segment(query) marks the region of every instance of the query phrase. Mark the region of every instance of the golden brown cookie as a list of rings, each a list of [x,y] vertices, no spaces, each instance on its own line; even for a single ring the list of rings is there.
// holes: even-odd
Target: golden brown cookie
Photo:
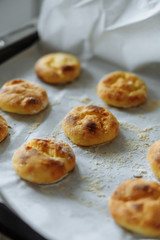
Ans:
[[[58,140],[54,138],[40,138],[38,139],[32,139],[31,141],[17,149],[13,157],[13,166],[18,175],[23,179],[34,183],[43,184],[50,183],[56,181],[60,179],[69,173],[75,166],[75,156],[73,151],[70,146],[61,140]]]
[[[100,98],[106,103],[113,106],[126,108],[136,106],[144,102],[147,98],[147,87],[143,80],[139,77],[131,73],[127,72],[113,72],[106,76],[100,81],[98,85],[97,92]]]
[[[7,136],[8,132],[8,126],[6,121],[0,114],[0,142]]]
[[[10,112],[12,112],[20,114],[35,114],[39,112],[45,108],[48,104],[48,97],[45,89],[41,86],[35,83],[30,82],[22,80],[13,80],[9,81],[5,84],[3,86],[0,90],[0,108],[5,111]]]
[[[124,182],[120,184],[112,195],[110,199],[109,204],[110,212],[115,221],[121,226],[127,229],[137,233],[142,234],[146,236],[153,237],[160,236],[160,184],[156,182],[148,180],[140,179],[132,179]]]
[[[117,120],[111,112],[104,108],[96,106],[90,105],[86,106],[82,106],[74,108],[71,112],[67,114],[62,123],[62,125],[64,132],[68,138],[70,138],[72,142],[78,145],[85,146],[91,146],[91,145],[103,143],[111,140],[117,136],[119,128],[119,124]]]
[[[150,166],[153,172],[158,179],[160,179],[160,140],[151,145],[148,151],[148,155],[147,155],[149,163],[150,163]]]
[[[52,53],[42,57],[36,62],[35,67],[35,71],[38,77],[44,81],[45,82],[52,84],[57,84],[66,83],[72,81],[77,77],[79,76],[81,67],[80,68],[80,63],[78,59],[74,56],[69,54],[63,53]]]

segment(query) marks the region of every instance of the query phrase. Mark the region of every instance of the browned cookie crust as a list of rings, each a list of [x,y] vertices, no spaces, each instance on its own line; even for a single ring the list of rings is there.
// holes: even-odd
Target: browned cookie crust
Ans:
[[[149,163],[150,163],[150,166],[153,172],[158,179],[160,179],[160,140],[151,145],[148,151],[148,155],[147,155]]]
[[[63,53],[52,53],[42,57],[36,62],[35,67],[35,71],[38,77],[44,81],[45,82],[52,84],[60,84],[70,82],[74,80],[75,78],[79,76],[80,72],[81,69],[79,60],[74,56],[69,54]]]
[[[0,114],[0,142],[4,140],[3,139],[7,136],[8,132],[8,126],[6,121]]]
[[[13,157],[13,166],[18,175],[22,178],[31,182],[40,184],[49,183],[59,180],[67,174],[74,168],[75,164],[75,156],[73,151],[70,146],[61,140],[58,140],[54,138],[40,138],[38,139],[32,139],[31,141],[17,149]]]
[[[143,80],[137,76],[131,73],[127,72],[113,72],[106,76],[100,81],[98,85],[97,92],[100,98],[106,103],[113,106],[126,108],[136,106],[144,102],[147,98],[147,87]]]
[[[45,89],[41,86],[35,83],[30,82],[23,80],[12,80],[3,85],[3,86],[0,91],[0,108],[5,111],[10,112],[12,112],[20,114],[35,114],[39,112],[45,108],[48,104],[48,97]]]
[[[110,212],[115,221],[121,226],[125,228],[134,232],[142,234],[146,236],[155,237],[160,236],[160,184],[156,182],[148,180],[140,179],[132,179],[124,182],[120,184],[112,195],[110,199],[109,204]]]
[[[103,143],[111,140],[117,136],[119,128],[119,124],[117,120],[111,112],[104,108],[96,106],[90,105],[86,106],[83,106],[77,107],[67,114],[62,123],[62,125],[64,132],[68,138],[70,138],[72,142],[78,145],[85,146],[91,146],[91,145]]]

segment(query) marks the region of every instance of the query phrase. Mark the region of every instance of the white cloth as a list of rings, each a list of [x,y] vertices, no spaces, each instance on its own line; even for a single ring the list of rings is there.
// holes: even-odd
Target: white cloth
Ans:
[[[38,31],[43,43],[47,47],[49,51],[62,51],[72,53],[78,56],[82,59],[87,59],[93,56],[97,56],[126,69],[132,71],[144,64],[160,61],[160,1],[156,0],[120,0],[118,1],[106,0],[46,0],[43,5],[38,26]]]

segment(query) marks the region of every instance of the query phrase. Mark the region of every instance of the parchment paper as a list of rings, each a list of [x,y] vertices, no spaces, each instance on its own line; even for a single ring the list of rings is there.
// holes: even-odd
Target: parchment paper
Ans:
[[[160,50],[159,13],[160,5],[159,1],[88,1],[52,1],[46,0],[43,6],[38,28],[42,40],[40,45],[35,45],[2,65],[0,69],[0,82],[1,86],[10,79],[19,78],[39,83],[46,88],[49,98],[49,107],[35,116],[24,116],[10,113],[0,112],[6,119],[10,127],[8,137],[0,145],[0,190],[4,201],[20,215],[25,221],[50,240],[114,240],[147,239],[124,230],[115,224],[109,213],[108,204],[108,199],[118,184],[128,179],[139,177],[156,180],[151,170],[146,156],[149,146],[154,142],[159,140],[160,118],[159,80],[160,76]],[[76,155],[76,168],[64,180],[58,183],[49,185],[36,185],[21,180],[14,171],[12,167],[12,157],[17,147],[36,137],[43,137],[46,136],[54,136],[67,142],[73,149]],[[61,128],[61,122],[66,114],[74,107],[87,104],[93,104],[105,107],[115,115],[120,123],[120,130],[118,136],[111,142],[91,147],[78,147],[66,138]],[[118,70],[131,70],[143,78],[148,87],[148,101],[141,106],[124,110],[110,107],[103,103],[96,94],[96,87],[100,79],[106,74]],[[63,51],[72,53],[80,58],[82,65],[82,71],[79,78],[69,84],[58,86],[51,86],[40,81],[36,76],[33,69],[35,61],[49,51]]]
[[[160,61],[160,0],[117,0],[119,1],[106,0],[45,0],[42,9],[38,26],[40,36],[45,47],[50,51],[65,51],[73,53],[84,59],[86,59],[97,56],[124,68],[131,71],[137,70],[140,66]]]
[[[114,223],[109,213],[108,204],[108,199],[118,184],[127,179],[133,178],[137,176],[141,176],[146,179],[150,179],[155,180],[146,157],[148,148],[151,144],[159,139],[160,120],[159,106],[160,108],[159,91],[159,68],[155,65],[136,73],[144,79],[148,86],[149,92],[148,101],[139,107],[133,108],[127,110],[112,108],[104,104],[98,97],[95,89],[100,78],[105,74],[118,69],[117,67],[109,64],[97,58],[82,62],[82,71],[80,77],[73,82],[62,86],[51,86],[40,81],[36,76],[33,69],[34,63],[43,53],[37,44],[11,60],[4,64],[0,67],[1,85],[6,81],[13,78],[20,78],[39,83],[45,87],[49,96],[49,105],[47,109],[40,113],[34,116],[24,116],[10,113],[0,112],[6,119],[10,127],[8,136],[0,145],[0,190],[6,203],[12,208],[30,224],[48,239],[55,239],[59,240],[63,239],[78,240],[84,239],[88,240],[93,239],[98,239],[102,240],[109,239],[142,239],[122,229]],[[73,149],[76,155],[76,160],[77,164],[73,172],[62,181],[56,184],[46,185],[39,185],[27,183],[19,178],[12,168],[12,157],[16,148],[33,138],[43,136],[54,136],[67,142]],[[111,111],[117,118],[120,123],[120,130],[118,136],[111,142],[91,147],[79,147],[73,144],[65,136],[61,128],[61,122],[66,114],[74,107],[87,104],[94,104],[105,107]]]

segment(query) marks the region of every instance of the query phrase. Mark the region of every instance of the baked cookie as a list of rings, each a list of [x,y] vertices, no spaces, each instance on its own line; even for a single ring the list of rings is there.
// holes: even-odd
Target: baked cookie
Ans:
[[[139,77],[131,73],[127,72],[113,72],[106,76],[100,81],[98,85],[97,92],[100,98],[106,103],[113,106],[118,107],[126,108],[136,106],[142,103],[146,100],[147,96],[147,87],[143,80]]]
[[[109,204],[110,212],[115,221],[121,226],[127,229],[140,234],[151,237],[155,237],[160,236],[160,184],[156,182],[148,180],[140,179],[132,179],[124,182],[120,184],[112,195],[110,199]]]
[[[158,179],[160,179],[160,140],[151,145],[148,151],[147,158],[148,156],[148,160],[150,164],[150,166],[153,172]]]
[[[67,114],[62,123],[62,125],[64,132],[68,138],[70,138],[72,142],[78,145],[85,146],[91,146],[91,145],[103,143],[111,140],[117,136],[119,128],[119,124],[117,120],[111,112],[104,108],[96,106],[90,105],[86,106],[82,106],[74,108],[71,112]]]
[[[0,142],[4,140],[3,139],[7,136],[8,132],[8,126],[6,121],[0,114]]]
[[[4,84],[2,88],[0,90],[0,108],[5,111],[10,112],[12,112],[20,114],[35,114],[39,112],[45,108],[48,104],[48,97],[45,89],[41,86],[35,83],[30,82],[22,80],[11,80]]]
[[[45,82],[52,84],[58,84],[70,82],[79,76],[81,67],[80,68],[80,63],[76,57],[69,54],[63,53],[51,53],[40,58],[35,65],[35,71],[38,77],[44,81]]]
[[[69,145],[62,141],[54,138],[42,138],[38,139],[32,139],[31,141],[17,149],[13,157],[13,167],[17,173],[21,178],[34,183],[43,184],[50,183],[56,181],[60,179],[69,173],[75,166],[75,156],[73,151]]]

